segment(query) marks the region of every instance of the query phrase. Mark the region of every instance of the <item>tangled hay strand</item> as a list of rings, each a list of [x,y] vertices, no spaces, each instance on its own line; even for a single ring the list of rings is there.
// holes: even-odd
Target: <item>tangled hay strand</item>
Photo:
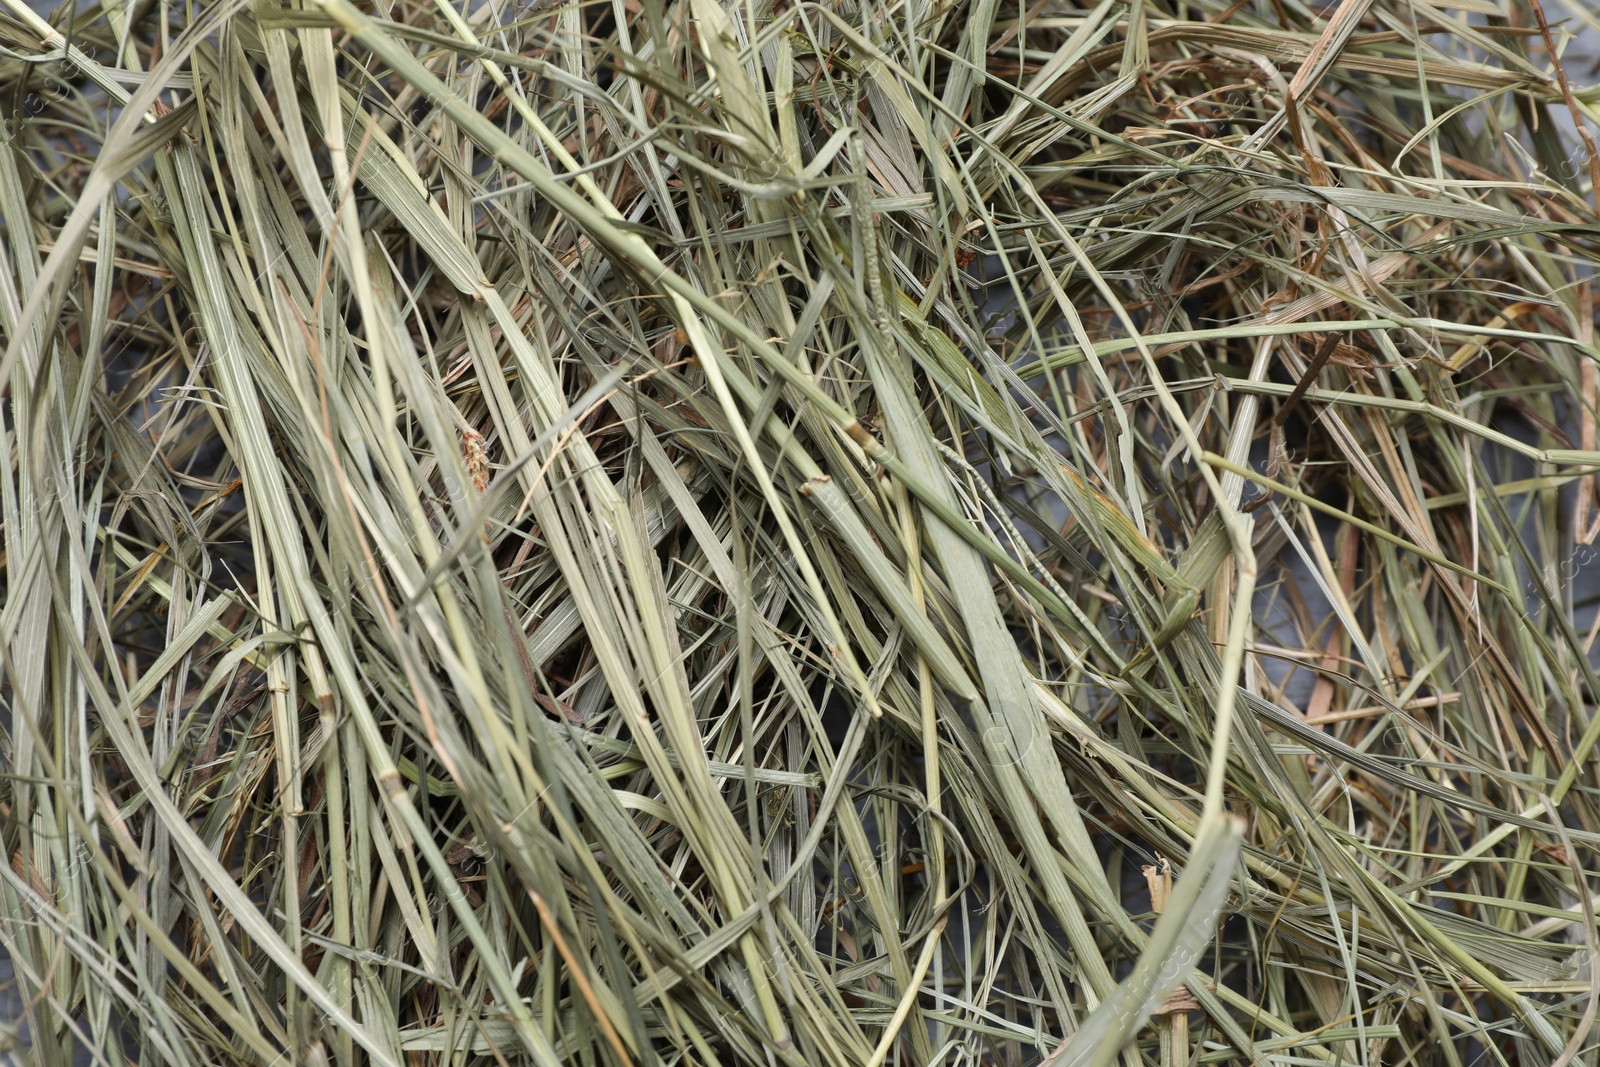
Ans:
[[[754,1],[94,3],[47,18],[11,0],[0,18],[0,335],[4,422],[0,930],[26,1011],[11,1032],[35,1063],[709,1065],[1582,1064],[1596,1056],[1597,586],[1595,262],[1600,90],[1563,50],[1595,17],[1582,0],[1040,0]]]

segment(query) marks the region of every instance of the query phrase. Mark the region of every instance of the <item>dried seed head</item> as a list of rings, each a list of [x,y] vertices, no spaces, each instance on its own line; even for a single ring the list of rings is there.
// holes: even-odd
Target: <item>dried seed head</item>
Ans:
[[[469,428],[463,432],[463,448],[466,467],[476,489],[480,494],[486,491],[489,483],[489,466],[483,434],[474,429]]]

